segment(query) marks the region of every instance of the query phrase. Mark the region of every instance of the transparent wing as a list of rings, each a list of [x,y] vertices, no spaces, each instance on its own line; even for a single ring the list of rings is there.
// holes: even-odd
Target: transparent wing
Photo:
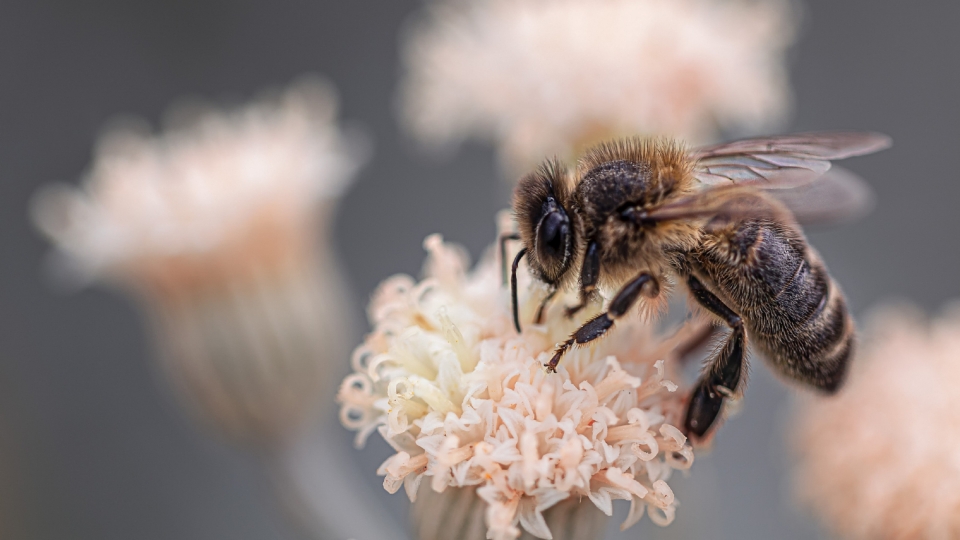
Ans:
[[[874,192],[862,178],[847,169],[834,167],[814,182],[789,189],[773,189],[765,191],[786,206],[800,224],[836,224],[861,218],[871,211],[875,202]]]
[[[834,224],[862,217],[872,208],[874,200],[873,192],[864,180],[848,170],[837,167],[821,175],[816,181],[788,188],[781,187],[770,189],[760,186],[729,184],[703,190],[647,212],[641,219],[652,221],[707,218],[718,216],[733,218],[769,217],[792,218],[801,224],[825,223]],[[758,192],[764,192],[783,205],[772,205],[763,197],[758,197]]]
[[[763,198],[757,196],[757,189],[749,186],[733,185],[725,185],[701,191],[655,208],[639,216],[641,220],[653,222],[690,219],[708,218],[721,215],[733,218],[742,218],[766,216],[770,216],[776,213],[774,206],[764,202]]]
[[[830,161],[876,152],[890,146],[890,138],[882,134],[867,132],[820,132],[775,136],[743,140],[695,149],[691,153],[691,157],[697,160],[694,176],[706,187],[730,185],[749,185],[771,188],[792,188],[814,181],[830,169]]]

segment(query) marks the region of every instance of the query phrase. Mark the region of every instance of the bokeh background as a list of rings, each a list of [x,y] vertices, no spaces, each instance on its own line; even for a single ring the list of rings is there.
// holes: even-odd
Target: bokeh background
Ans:
[[[434,231],[465,245],[476,257],[495,236],[493,214],[507,203],[508,191],[490,147],[470,143],[448,161],[422,154],[398,128],[394,108],[400,30],[422,4],[412,0],[301,1],[149,0],[136,2],[4,0],[0,5],[0,511],[0,537],[42,539],[303,538],[271,501],[267,480],[253,457],[198,431],[158,381],[147,328],[131,302],[113,291],[95,288],[68,295],[55,292],[40,271],[48,247],[28,222],[27,203],[38,186],[53,179],[75,182],[90,160],[91,146],[104,123],[118,113],[136,114],[156,123],[168,103],[190,95],[240,102],[265,87],[285,85],[302,72],[324,73],[340,89],[343,118],[361,125],[374,140],[374,156],[346,197],[336,220],[335,240],[355,298],[363,305],[378,282],[394,272],[418,273],[423,259],[421,240]],[[853,128],[883,131],[895,139],[893,150],[844,164],[871,181],[879,201],[873,214],[853,225],[812,231],[810,237],[840,282],[857,314],[889,298],[908,298],[930,311],[958,295],[956,233],[960,232],[955,149],[960,146],[959,4],[942,0],[917,3],[805,0],[799,44],[791,50],[791,76],[796,99],[793,130]],[[724,426],[710,455],[699,455],[690,478],[677,483],[678,519],[670,529],[659,530],[647,521],[624,537],[689,538],[817,538],[823,535],[812,520],[791,507],[787,471],[789,456],[783,439],[790,392],[757,360],[742,413]],[[366,472],[356,481],[378,486],[374,471],[387,450],[376,442],[355,457]],[[403,514],[402,494],[372,502],[366,512]],[[353,312],[355,322],[355,342],[367,327]]]

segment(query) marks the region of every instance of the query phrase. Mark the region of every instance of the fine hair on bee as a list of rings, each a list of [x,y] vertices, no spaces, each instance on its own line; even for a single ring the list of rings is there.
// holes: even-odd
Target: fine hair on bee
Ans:
[[[829,393],[842,384],[855,343],[855,329],[841,290],[814,249],[809,246],[800,227],[808,215],[820,219],[860,210],[867,190],[860,179],[849,173],[829,173],[830,161],[874,152],[890,146],[888,137],[874,133],[838,132],[773,136],[693,149],[667,138],[616,139],[587,150],[572,172],[558,160],[549,160],[519,181],[512,202],[518,232],[500,240],[518,240],[523,246],[512,263],[511,282],[516,328],[522,331],[517,309],[517,269],[525,256],[531,275],[555,291],[577,286],[580,302],[564,309],[571,316],[599,297],[599,290],[613,290],[605,311],[587,321],[557,348],[546,369],[554,372],[568,348],[588,344],[604,335],[636,305],[663,306],[671,283],[682,284],[692,302],[730,330],[689,394],[684,428],[691,437],[705,439],[719,418],[725,401],[740,395],[745,383],[748,342],[788,378]],[[554,293],[546,296],[534,320],[539,322]]]

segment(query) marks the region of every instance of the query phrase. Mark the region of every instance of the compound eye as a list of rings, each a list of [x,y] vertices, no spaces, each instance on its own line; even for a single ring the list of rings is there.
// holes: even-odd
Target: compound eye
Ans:
[[[560,273],[566,265],[570,249],[570,225],[568,217],[554,201],[551,199],[544,203],[544,212],[537,228],[537,240],[536,249],[538,258],[545,269],[550,273]]]

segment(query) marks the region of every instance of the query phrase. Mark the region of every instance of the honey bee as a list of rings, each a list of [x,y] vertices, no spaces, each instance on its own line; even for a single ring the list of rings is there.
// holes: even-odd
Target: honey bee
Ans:
[[[871,153],[889,147],[890,139],[881,134],[836,132],[787,135],[745,140],[689,150],[675,140],[639,138],[613,140],[586,151],[573,172],[554,159],[521,179],[514,193],[513,211],[522,247],[513,262],[512,289],[515,325],[520,330],[516,299],[516,269],[525,255],[532,275],[553,288],[537,315],[538,322],[550,298],[559,288],[579,286],[579,304],[565,308],[571,316],[597,296],[599,287],[615,291],[604,312],[589,320],[558,346],[546,369],[555,371],[562,356],[571,346],[587,344],[605,335],[641,298],[658,299],[664,284],[682,283],[694,303],[730,328],[724,343],[711,357],[688,399],[684,430],[695,439],[703,439],[714,425],[726,400],[742,394],[749,341],[785,376],[828,393],[835,392],[843,381],[855,343],[855,329],[842,292],[815,251],[809,246],[799,225],[806,216],[821,217],[855,208],[862,197],[836,197],[831,193],[865,193],[856,176],[830,171],[830,161]]]

